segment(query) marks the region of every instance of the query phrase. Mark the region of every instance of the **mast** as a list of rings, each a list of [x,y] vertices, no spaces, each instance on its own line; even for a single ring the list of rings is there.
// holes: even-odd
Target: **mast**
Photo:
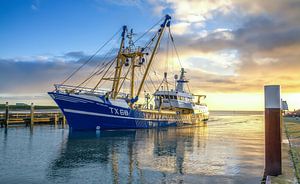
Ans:
[[[188,80],[186,79],[184,74],[187,72],[183,69],[185,68],[181,68],[181,72],[179,80],[177,80],[176,91],[180,92],[184,92],[184,83],[188,83]]]
[[[122,67],[124,62],[123,63],[124,58],[122,56],[122,51],[124,47],[125,35],[126,30],[127,32],[127,26],[124,25],[123,28],[122,34],[122,38],[120,46],[118,53],[117,59],[117,63],[115,69],[115,73],[113,81],[112,90],[112,98],[115,99],[117,97],[119,85],[120,77],[122,71]]]
[[[131,60],[132,64],[131,62],[131,83],[130,87],[131,85],[130,96],[132,98],[134,98],[134,82],[135,68],[136,67],[135,62],[135,58],[137,57],[133,56],[133,58]]]
[[[145,80],[147,76],[152,62],[153,62],[154,56],[156,52],[160,42],[166,26],[170,27],[170,21],[171,17],[168,15],[166,15],[163,24],[162,24],[160,29],[159,32],[160,33],[157,41],[151,56],[145,72],[143,76],[142,80],[137,93],[135,99],[136,102],[138,99],[138,97],[143,87]]]

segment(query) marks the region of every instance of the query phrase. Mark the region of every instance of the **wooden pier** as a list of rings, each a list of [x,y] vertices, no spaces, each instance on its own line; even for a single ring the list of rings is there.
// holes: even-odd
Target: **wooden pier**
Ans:
[[[39,111],[36,110],[34,105],[32,102],[29,110],[10,111],[8,103],[6,103],[5,107],[5,111],[0,112],[0,120],[1,128],[6,128],[10,125],[21,125],[23,124],[27,126],[33,126],[36,124],[52,124],[56,125],[61,124],[63,127],[66,123],[66,120],[62,113],[58,110],[55,111],[57,112],[51,112],[51,110]]]

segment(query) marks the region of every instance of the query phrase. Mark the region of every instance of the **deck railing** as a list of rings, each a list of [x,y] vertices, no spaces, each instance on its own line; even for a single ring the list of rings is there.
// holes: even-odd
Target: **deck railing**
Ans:
[[[69,85],[55,84],[55,91],[63,92],[66,93],[81,94],[94,95],[101,96],[106,95],[111,93],[111,90],[93,89],[94,88],[82,87]],[[124,93],[120,93],[119,92],[118,97],[124,98],[128,97],[128,94]]]

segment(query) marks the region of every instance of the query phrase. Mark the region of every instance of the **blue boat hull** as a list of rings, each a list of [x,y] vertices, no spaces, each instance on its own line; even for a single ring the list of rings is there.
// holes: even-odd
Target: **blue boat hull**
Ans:
[[[69,126],[73,130],[80,130],[113,129],[129,129],[152,128],[157,127],[176,126],[186,124],[191,124],[191,122],[185,122],[181,119],[169,119],[160,117],[152,118],[145,118],[145,113],[140,111],[113,105],[109,103],[96,101],[78,97],[67,94],[60,93],[54,92],[49,92],[49,94],[57,104],[65,116]]]

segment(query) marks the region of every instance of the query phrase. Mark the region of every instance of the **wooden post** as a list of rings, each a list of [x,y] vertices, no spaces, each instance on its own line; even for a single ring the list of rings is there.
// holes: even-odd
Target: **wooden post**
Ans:
[[[56,126],[58,122],[58,115],[56,113],[54,116],[54,125]]]
[[[280,175],[282,172],[281,149],[281,106],[280,89],[280,85],[269,85],[264,87],[265,101],[265,176],[269,175],[274,176]]]
[[[62,123],[62,125],[63,129],[66,123],[66,119],[64,115],[63,114]]]
[[[8,127],[9,117],[9,107],[8,102],[6,102],[5,109],[5,116],[4,125],[6,129]]]
[[[31,103],[30,114],[30,126],[33,126],[34,124],[34,105],[35,104]]]

